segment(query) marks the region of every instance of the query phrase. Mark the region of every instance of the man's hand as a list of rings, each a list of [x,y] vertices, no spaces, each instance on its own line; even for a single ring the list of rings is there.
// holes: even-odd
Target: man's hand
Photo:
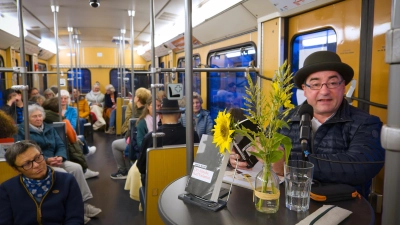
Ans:
[[[272,163],[272,168],[274,172],[278,175],[283,176],[284,174],[284,167],[285,157],[285,153],[282,158],[278,161],[274,163]],[[279,150],[284,151],[284,149],[281,145],[278,149]]]
[[[247,162],[243,161],[239,161],[241,160],[241,156],[238,154],[236,152],[233,147],[230,154],[230,163],[233,168],[236,168],[236,161],[238,158],[238,169],[248,169],[247,166],[248,165]]]

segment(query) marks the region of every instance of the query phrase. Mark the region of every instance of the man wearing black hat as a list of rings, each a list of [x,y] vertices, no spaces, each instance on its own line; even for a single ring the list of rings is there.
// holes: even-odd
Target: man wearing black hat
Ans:
[[[309,104],[313,107],[312,130],[307,148],[310,153],[307,158],[314,166],[314,179],[324,183],[342,183],[351,185],[357,188],[358,192],[366,198],[368,195],[371,181],[382,168],[383,163],[373,163],[379,161],[384,161],[384,151],[380,142],[380,135],[382,123],[378,117],[370,115],[366,112],[352,106],[344,99],[345,87],[352,79],[354,74],[353,70],[349,65],[342,63],[340,57],[335,53],[327,51],[321,51],[310,54],[305,60],[304,65],[294,76],[294,82],[298,88],[302,89],[307,100],[304,104]],[[292,139],[291,160],[302,160],[302,149],[300,141],[300,123],[301,117],[299,113],[300,105],[291,111],[288,116],[290,129],[284,128],[280,132]],[[274,165],[275,171],[283,171],[283,164],[278,163]]]
[[[157,138],[157,143],[158,147],[167,145],[171,145],[186,144],[186,129],[179,121],[181,114],[184,110],[181,110],[177,100],[170,100],[165,97],[162,101],[161,108],[157,112],[160,116],[162,124],[163,125],[158,128],[157,132],[164,132],[166,136]],[[138,169],[141,174],[142,186],[145,186],[146,167],[147,153],[147,149],[153,147],[153,139],[151,133],[148,133],[144,138],[141,146],[140,147],[140,153],[138,158],[137,165]],[[199,143],[199,137],[195,130],[193,133],[194,143]]]

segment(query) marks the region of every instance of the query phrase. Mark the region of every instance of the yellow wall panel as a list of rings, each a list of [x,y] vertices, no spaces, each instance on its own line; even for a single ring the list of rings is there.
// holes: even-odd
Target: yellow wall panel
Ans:
[[[344,1],[318,9],[299,15],[293,17],[289,19],[289,57],[291,57],[291,42],[295,35],[316,31],[326,28],[332,28],[335,30],[337,37],[337,53],[340,57],[342,61],[350,65],[354,71],[354,79],[358,80],[359,74],[360,41],[360,29],[361,7],[361,0],[347,0],[349,1]],[[355,89],[354,96],[357,96],[358,88]],[[356,100],[353,105],[357,104]]]
[[[370,101],[378,103],[388,105],[388,87],[389,65],[385,63],[384,59],[385,57],[385,36],[386,32],[390,29],[391,13],[391,0],[376,0],[374,7],[375,7],[373,39],[372,50],[371,80]],[[375,107],[370,107],[370,113],[379,117],[383,123],[387,123],[387,110]]]

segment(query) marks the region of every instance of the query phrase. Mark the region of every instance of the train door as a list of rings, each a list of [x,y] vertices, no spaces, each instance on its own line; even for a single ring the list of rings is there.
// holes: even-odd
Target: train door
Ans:
[[[5,103],[5,99],[2,98],[4,98],[3,95],[6,89],[6,81],[5,72],[0,72],[0,109]],[[5,67],[5,63],[3,58],[0,54],[0,67]]]
[[[361,5],[361,0],[356,0],[352,1],[346,1],[331,5],[289,18],[288,23],[288,45],[290,61],[294,72],[301,68],[306,57],[313,52],[322,50],[335,51],[340,57],[342,61],[350,65],[353,69],[355,73],[353,80],[359,80],[360,37],[361,22],[360,21],[362,8]],[[302,90],[296,90],[293,96],[294,103],[302,103],[305,99],[302,95]]]

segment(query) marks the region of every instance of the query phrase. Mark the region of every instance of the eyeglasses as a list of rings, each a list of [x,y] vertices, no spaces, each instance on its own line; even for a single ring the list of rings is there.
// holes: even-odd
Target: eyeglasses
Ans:
[[[312,90],[319,90],[321,89],[323,85],[327,85],[325,86],[329,89],[333,89],[338,87],[342,84],[344,80],[340,80],[342,81],[337,82],[339,81],[332,81],[325,83],[316,83],[308,84],[304,83],[304,85]]]
[[[33,162],[40,163],[44,160],[44,158],[43,154],[41,154],[37,156],[32,160],[25,163],[21,166],[16,166],[19,167],[20,167],[24,169],[25,170],[29,170],[33,168]]]

